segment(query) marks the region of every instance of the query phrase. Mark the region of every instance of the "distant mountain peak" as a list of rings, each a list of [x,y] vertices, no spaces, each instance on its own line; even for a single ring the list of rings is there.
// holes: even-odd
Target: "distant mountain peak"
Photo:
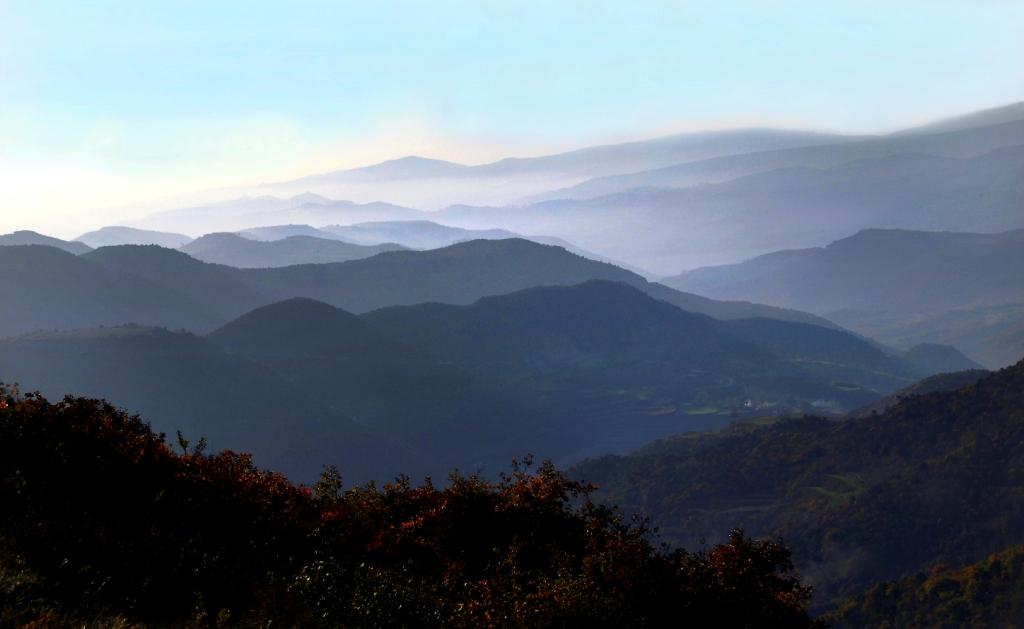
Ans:
[[[298,204],[329,204],[333,202],[333,200],[321,195],[307,191],[293,196],[289,198],[289,201]]]
[[[190,242],[192,238],[183,234],[142,229],[120,225],[110,225],[81,235],[74,240],[84,243],[94,248],[121,245],[157,245],[169,248],[178,248]]]

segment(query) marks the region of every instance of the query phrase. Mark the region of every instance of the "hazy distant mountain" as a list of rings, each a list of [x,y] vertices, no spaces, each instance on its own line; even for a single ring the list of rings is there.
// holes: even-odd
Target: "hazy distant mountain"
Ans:
[[[665,280],[667,285],[720,299],[744,299],[817,313],[889,343],[897,330],[881,333],[886,328],[918,329],[919,335],[911,344],[927,341],[949,343],[951,339],[919,319],[934,320],[938,313],[1024,302],[1024,230],[993,234],[983,234],[889,230],[867,230],[820,248],[777,252],[734,265],[699,269]],[[974,343],[957,346],[988,365],[997,366],[1013,359],[1008,356],[998,359]],[[1022,325],[1012,315],[1006,324]]]
[[[846,311],[833,313],[834,318],[848,326],[892,346],[907,347],[922,343],[939,343],[955,346],[991,368],[1012,364],[1024,354],[1024,301],[987,306],[979,305],[940,311],[918,313],[912,316],[886,313],[871,313],[860,311]]]
[[[941,120],[899,132],[900,135],[932,133],[942,133],[986,126],[1000,125],[1006,123],[1024,120],[1024,101],[1004,106],[984,110]]]
[[[307,176],[288,182],[283,185],[296,185],[307,188],[314,188],[319,185],[341,181],[389,181],[399,179],[422,179],[460,177],[472,172],[472,167],[447,161],[414,156],[408,156],[372,165],[346,170]]]
[[[380,202],[356,203],[349,201],[330,199],[307,191],[284,198],[267,195],[242,197],[198,206],[168,210],[152,214],[135,222],[136,226],[154,229],[187,229],[193,233],[230,232],[248,229],[255,225],[304,224],[347,224],[371,221],[400,220],[419,220],[429,215],[410,208]]]
[[[362,223],[351,225],[332,225],[323,227],[322,230],[352,241],[373,244],[385,242],[395,242],[411,248],[420,249],[430,249],[443,247],[464,241],[478,239],[500,239],[521,237],[517,234],[504,229],[472,230],[448,226],[425,220],[417,221],[391,221]]]
[[[169,248],[178,248],[192,241],[192,238],[183,234],[144,230],[122,226],[108,226],[79,236],[75,240],[86,244],[93,248],[120,245],[157,245]]]
[[[552,155],[526,158],[507,158],[483,165],[471,166],[413,156],[397,159],[366,167],[306,177],[279,185],[295,185],[312,189],[318,184],[368,180],[383,181],[410,179],[505,177],[538,173],[557,173],[575,176],[625,172],[721,156],[820,144],[833,144],[850,138],[835,134],[769,129],[739,129],[732,130],[685,133],[640,141],[589,147]]]
[[[586,250],[663,275],[685,268],[733,262],[779,249],[819,245],[868,227],[970,231],[996,231],[1024,227],[1018,209],[1024,201],[1021,180],[1024,115],[1020,104],[884,136],[858,137],[765,130],[747,130],[697,133],[474,166],[410,157],[363,168],[324,174],[258,188],[281,196],[258,196],[162,213],[140,221],[139,226],[169,230],[187,223],[189,230],[235,231],[262,224],[351,224],[364,222],[427,220],[471,230],[495,229],[560,238]],[[327,197],[352,199],[366,204],[331,201]],[[420,212],[406,206],[441,212]]]
[[[664,280],[667,285],[717,298],[741,298],[824,313],[850,309],[880,312],[931,312],[976,304],[992,304],[1024,300],[1024,230],[987,234],[869,229],[819,248],[785,251],[764,255],[739,264],[698,269]]]
[[[401,250],[405,248],[394,243],[375,245],[364,245],[308,236],[289,236],[279,240],[267,241],[251,240],[235,234],[225,233],[206,234],[179,249],[185,253],[202,261],[242,268],[266,268],[305,264],[317,264],[360,259],[372,256],[382,252]]]
[[[303,224],[290,224],[286,225],[278,225],[249,228],[235,232],[240,236],[254,240],[267,241],[279,240],[292,236],[307,236],[319,238],[349,241],[330,232]]]
[[[4,289],[9,296],[0,310],[0,337],[41,329],[70,328],[138,322],[177,328],[206,329],[217,322],[216,314],[207,308],[207,304],[192,300],[165,285],[148,280],[128,271],[109,268],[50,246],[0,246],[0,274],[4,279]]]
[[[733,130],[686,133],[641,141],[589,147],[553,155],[525,158],[507,158],[491,163],[472,166],[414,156],[406,157],[360,168],[324,173],[260,187],[279,195],[309,190],[328,196],[355,199],[362,201],[381,200],[431,209],[457,203],[508,203],[527,195],[574,183],[596,176],[631,172],[719,156],[821,144],[834,144],[852,139],[842,135],[769,129],[741,129]]]
[[[787,168],[830,168],[851,162],[906,154],[956,158],[977,157],[995,150],[1024,144],[1024,106],[1017,105],[963,117],[961,123],[946,122],[884,136],[832,144],[740,154],[677,163],[666,167],[595,178],[568,188],[546,192],[527,199],[530,203],[558,199],[588,199],[646,187],[677,188],[727,181],[735,178]]]
[[[528,158],[508,158],[493,163],[470,166],[415,156],[411,156],[363,167],[309,175],[296,179],[240,188],[239,194],[273,195],[283,197],[310,192],[328,197],[366,203],[379,201],[431,210],[439,209],[456,203],[479,204],[507,204],[531,195],[574,184],[595,176],[632,172],[713,157],[845,141],[851,138],[835,134],[769,129],[732,129],[679,134],[646,140],[594,146],[561,154]],[[405,220],[410,216],[381,216],[362,220]],[[226,230],[243,228],[223,224],[206,230]],[[329,219],[325,221],[305,220],[300,222],[356,222]]]
[[[787,168],[739,178],[724,183],[677,189],[640,189],[583,201],[551,201],[518,208],[451,207],[437,218],[448,223],[479,228],[501,225],[512,230],[551,234],[654,271],[721,264],[777,250],[825,243],[869,227],[965,231],[1000,231],[1024,227],[1024,177],[1024,143],[967,159],[904,154],[860,160],[828,168]]]
[[[43,235],[33,231],[25,230],[21,230],[8,234],[0,235],[0,246],[40,245],[54,247],[68,252],[77,255],[90,251],[91,247],[83,243],[71,241],[67,241]]]

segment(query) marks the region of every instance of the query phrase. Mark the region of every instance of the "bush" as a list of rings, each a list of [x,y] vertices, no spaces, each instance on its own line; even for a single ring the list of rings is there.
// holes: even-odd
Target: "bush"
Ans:
[[[181,439],[178,453],[141,420],[100,401],[69,397],[54,404],[37,395],[17,396],[7,390],[0,393],[0,585],[0,624],[164,624],[204,626],[292,625],[313,626],[658,626],[685,622],[726,626],[811,626],[805,611],[810,591],[793,575],[788,551],[777,543],[749,540],[736,530],[726,544],[696,554],[654,546],[644,522],[623,523],[617,512],[590,502],[591,486],[569,480],[548,462],[534,467],[528,459],[497,481],[453,474],[442,488],[428,482],[414,487],[406,477],[379,488],[373,485],[344,489],[338,471],[330,467],[314,487],[296,486],[280,475],[256,468],[248,455],[225,452],[208,455]]]

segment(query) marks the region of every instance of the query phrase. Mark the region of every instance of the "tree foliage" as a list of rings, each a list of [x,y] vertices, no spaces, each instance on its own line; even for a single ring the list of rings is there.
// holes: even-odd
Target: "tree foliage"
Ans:
[[[1024,616],[1024,546],[1015,546],[961,569],[955,570],[941,564],[934,566],[930,573],[921,573],[899,580],[876,584],[862,594],[843,603],[827,617],[830,626],[838,628],[870,626],[884,628],[911,627],[949,629],[960,627],[1019,627]]]
[[[53,404],[37,395],[16,396],[5,390],[0,398],[0,624],[135,624],[211,626],[295,625],[306,626],[656,626],[685,623],[727,626],[812,626],[805,610],[810,594],[793,573],[787,549],[774,542],[752,540],[735,530],[723,545],[694,553],[655,546],[643,521],[625,523],[616,511],[590,502],[591,485],[570,480],[548,463],[522,462],[497,481],[454,473],[443,487],[401,479],[387,485],[344,488],[339,471],[330,467],[313,487],[296,486],[280,475],[256,468],[249,456],[230,452],[207,454],[180,437],[178,452],[140,419],[96,400],[69,397]]]

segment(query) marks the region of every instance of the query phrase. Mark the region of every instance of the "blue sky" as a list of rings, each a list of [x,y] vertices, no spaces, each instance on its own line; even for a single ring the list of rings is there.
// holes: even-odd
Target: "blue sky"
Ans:
[[[0,227],[209,187],[243,184],[368,163],[412,153],[471,162],[699,128],[764,124],[859,132],[881,131],[958,112],[1024,100],[1024,3],[1012,0],[667,2],[444,2],[88,2],[0,1]]]

